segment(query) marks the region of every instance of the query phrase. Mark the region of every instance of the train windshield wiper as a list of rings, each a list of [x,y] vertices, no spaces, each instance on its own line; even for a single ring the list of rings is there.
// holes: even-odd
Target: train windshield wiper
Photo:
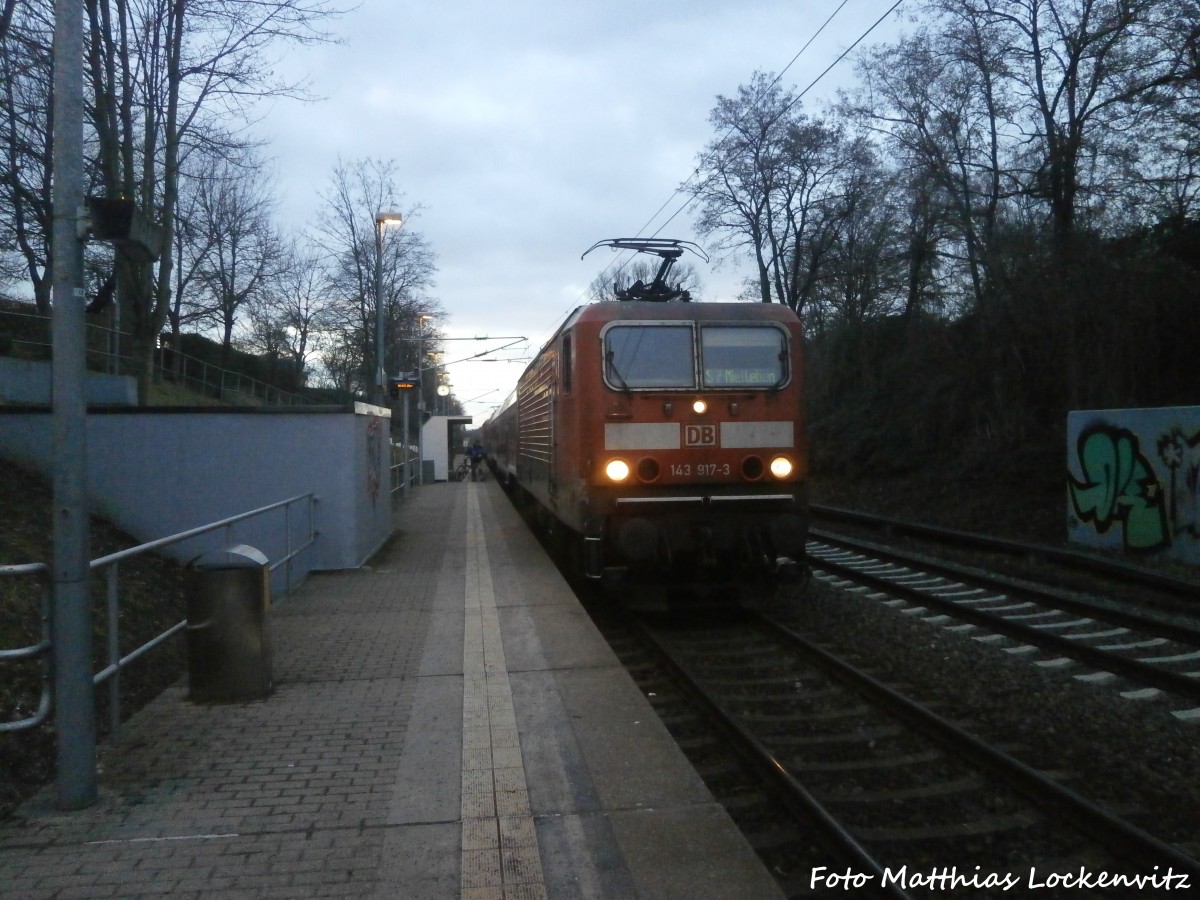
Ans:
[[[614,351],[610,350],[606,354],[606,361],[609,373],[614,376],[618,380],[623,391],[631,394],[631,390],[625,379],[617,368],[614,361]]]
[[[770,389],[771,393],[778,392],[787,381],[789,376],[788,365],[788,356],[786,348],[781,350],[778,356],[780,363],[780,376]]]

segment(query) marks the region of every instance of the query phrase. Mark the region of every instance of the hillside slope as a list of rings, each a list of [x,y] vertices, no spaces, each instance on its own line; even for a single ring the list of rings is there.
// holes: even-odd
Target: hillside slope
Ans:
[[[141,556],[120,564],[121,652],[125,654],[184,618],[183,573],[178,565],[152,556]],[[7,462],[0,464],[4,474],[0,481],[0,566],[51,560],[51,490],[39,477]],[[29,731],[0,735],[0,818],[8,814],[16,804],[53,778],[54,736],[52,725]],[[31,578],[0,578],[0,650],[34,645],[40,638],[39,585]],[[185,667],[184,643],[177,639],[135,663],[122,674],[122,711],[126,717],[180,677]],[[0,663],[0,721],[24,718],[36,708],[40,684],[40,667],[35,663]],[[94,559],[138,543],[106,522],[92,520],[90,557]],[[93,579],[95,657],[98,662],[105,658],[106,632],[102,575]],[[103,734],[107,722],[106,691],[97,691],[99,702],[98,726]]]

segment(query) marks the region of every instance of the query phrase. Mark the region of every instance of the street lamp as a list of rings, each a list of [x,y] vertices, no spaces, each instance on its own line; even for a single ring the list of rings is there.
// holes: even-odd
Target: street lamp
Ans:
[[[375,246],[376,252],[375,285],[376,318],[375,333],[375,385],[374,398],[376,403],[381,406],[386,403],[386,394],[384,364],[384,306],[382,294],[383,232],[387,224],[403,225],[404,219],[401,213],[380,211],[375,213]]]

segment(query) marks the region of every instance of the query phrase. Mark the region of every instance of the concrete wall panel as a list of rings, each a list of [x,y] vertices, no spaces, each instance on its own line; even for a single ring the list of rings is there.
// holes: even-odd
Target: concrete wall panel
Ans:
[[[1136,559],[1161,556],[1200,566],[1200,406],[1143,409],[1075,411],[1068,415],[1067,442],[1067,500],[1068,538],[1072,543],[1121,551]]]
[[[318,495],[315,517],[320,536],[315,548],[298,561],[300,575],[311,569],[340,569],[360,566],[387,538],[391,525],[387,445],[389,421],[383,410],[359,404],[353,409],[309,411],[144,410],[94,411],[87,419],[88,492],[93,509],[141,541],[153,540],[309,492]],[[295,548],[308,537],[308,507],[294,506],[288,524],[281,509],[164,551],[184,561],[207,549],[242,542],[255,546],[274,561],[286,553],[288,528]],[[48,411],[0,411],[0,455],[52,477],[52,417]]]

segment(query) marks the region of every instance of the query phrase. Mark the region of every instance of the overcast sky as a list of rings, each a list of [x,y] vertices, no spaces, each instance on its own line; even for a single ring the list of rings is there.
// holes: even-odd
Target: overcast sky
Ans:
[[[580,255],[599,239],[653,234],[686,200],[671,195],[695,168],[699,153],[714,135],[707,119],[718,95],[731,95],[758,70],[779,73],[840,5],[844,7],[783,77],[786,88],[801,91],[893,5],[894,0],[615,0],[365,0],[333,25],[340,44],[289,53],[283,71],[308,72],[316,102],[277,101],[257,128],[275,162],[285,220],[297,224],[314,218],[337,160],[394,159],[405,206],[424,207],[409,226],[420,231],[439,258],[434,295],[448,314],[441,329],[449,337],[525,335],[526,351],[500,355],[531,357],[571,309],[583,302],[589,283],[614,257],[603,247],[581,261]],[[511,390],[526,363],[476,362],[450,366],[454,392],[479,424]],[[741,276],[729,262],[717,270],[694,258],[706,299],[734,299]],[[815,112],[853,77],[846,59],[805,96],[805,110]],[[455,340],[445,343],[446,361],[457,360],[499,343]],[[686,210],[664,228],[659,237],[696,239]],[[898,33],[896,13],[867,41]]]

